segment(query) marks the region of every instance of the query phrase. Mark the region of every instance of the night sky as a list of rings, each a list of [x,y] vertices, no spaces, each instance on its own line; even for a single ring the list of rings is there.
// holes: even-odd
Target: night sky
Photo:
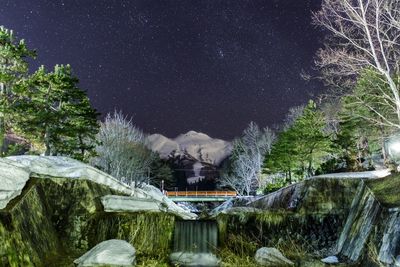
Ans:
[[[302,70],[310,73],[316,50],[321,46],[322,32],[311,25],[311,11],[319,9],[321,0],[253,0],[249,1],[231,0],[172,0],[168,1],[136,0],[125,1],[111,0],[0,0],[0,24],[14,30],[17,37],[25,39],[29,47],[37,50],[39,56],[32,66],[33,70],[42,63],[50,70],[54,64],[71,64],[75,73],[80,79],[80,87],[86,90],[93,104],[103,115],[116,109],[133,118],[135,124],[148,133],[161,133],[171,137],[190,130],[200,131],[215,137],[230,139],[239,135],[250,121],[255,121],[261,126],[272,126],[281,122],[289,107],[301,104],[322,92],[323,86],[316,81],[308,82],[302,80],[300,74]]]

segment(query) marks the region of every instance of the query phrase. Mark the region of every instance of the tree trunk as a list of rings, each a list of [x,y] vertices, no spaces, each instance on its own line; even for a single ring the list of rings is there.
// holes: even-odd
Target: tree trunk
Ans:
[[[85,152],[84,143],[81,135],[79,134],[78,136],[80,148],[82,158],[83,160]]]
[[[46,125],[45,130],[45,136],[44,140],[46,149],[45,154],[45,156],[49,156],[51,155],[50,138],[50,131]]]
[[[6,133],[5,124],[4,113],[2,112],[0,112],[0,156],[3,156],[6,151],[5,142],[5,137]],[[0,83],[0,101],[4,99],[2,99],[5,95],[5,85],[4,83]]]

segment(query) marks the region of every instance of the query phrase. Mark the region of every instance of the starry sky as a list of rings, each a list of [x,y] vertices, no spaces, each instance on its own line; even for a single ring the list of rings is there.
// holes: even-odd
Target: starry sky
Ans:
[[[313,60],[316,50],[321,46],[322,32],[311,25],[311,12],[319,9],[321,0],[119,0],[0,0],[0,24],[14,31],[17,37],[25,39],[29,47],[37,50],[39,56],[32,64],[32,70],[43,64],[50,70],[54,64],[70,64],[80,80],[80,87],[87,91],[94,107],[104,115],[115,110],[121,110],[125,115],[133,117],[134,123],[148,133],[161,133],[170,137],[192,130],[204,132],[214,137],[229,139],[239,135],[250,121],[255,121],[261,126],[272,126],[280,123],[290,107],[306,103],[308,99],[315,97],[325,89],[318,81],[303,81],[299,74],[303,71],[312,73]]]

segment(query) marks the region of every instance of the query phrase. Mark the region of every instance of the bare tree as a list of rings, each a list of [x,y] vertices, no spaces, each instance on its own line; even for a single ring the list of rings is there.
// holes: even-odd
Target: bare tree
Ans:
[[[153,153],[145,147],[145,136],[143,132],[133,125],[132,121],[123,116],[121,112],[114,112],[114,115],[109,114],[101,124],[97,138],[100,143],[96,148],[97,156],[93,159],[91,163],[123,182],[129,185],[139,185],[148,179],[148,173],[152,163],[155,159]]]
[[[368,117],[364,118],[382,126],[394,127],[400,129],[400,100],[398,84],[394,79],[399,70],[400,56],[400,0],[323,0],[321,10],[313,14],[314,23],[322,27],[331,33],[324,48],[317,53],[316,65],[321,69],[325,81],[332,85],[345,88],[352,84],[364,69],[372,69],[382,77],[389,90],[381,90],[379,98],[395,115],[395,119],[390,118],[372,105],[364,101],[363,103],[378,119]]]
[[[234,145],[233,152],[231,156],[232,164],[232,169],[231,173],[226,173],[221,176],[221,184],[224,186],[229,186],[236,190],[239,195],[247,195],[259,188],[262,182],[261,179],[261,169],[266,155],[271,149],[275,136],[273,132],[268,128],[260,129],[256,123],[251,122],[248,127],[244,130],[242,138],[235,140]]]

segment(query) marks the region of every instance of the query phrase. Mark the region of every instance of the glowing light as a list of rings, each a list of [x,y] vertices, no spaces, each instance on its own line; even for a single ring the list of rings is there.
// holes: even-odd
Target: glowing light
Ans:
[[[395,153],[400,153],[400,142],[393,142],[395,143],[391,143],[389,146],[390,150]]]

